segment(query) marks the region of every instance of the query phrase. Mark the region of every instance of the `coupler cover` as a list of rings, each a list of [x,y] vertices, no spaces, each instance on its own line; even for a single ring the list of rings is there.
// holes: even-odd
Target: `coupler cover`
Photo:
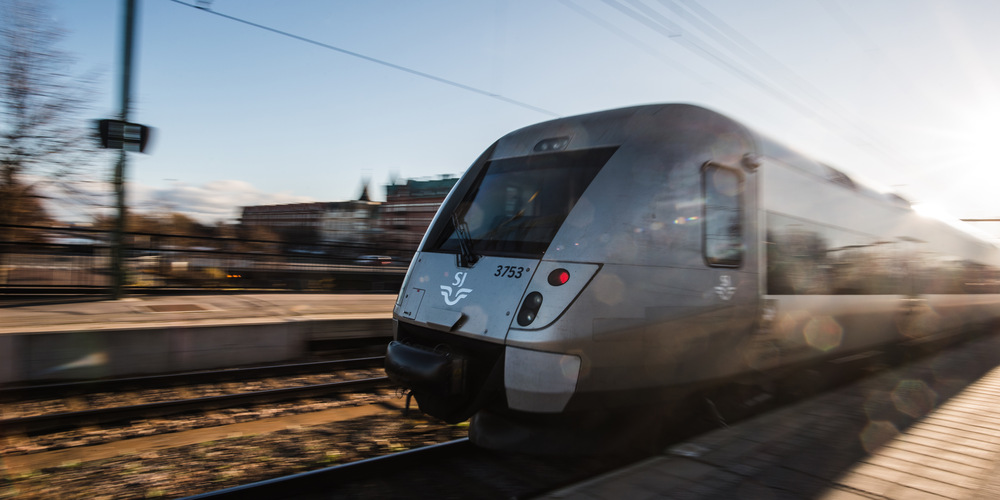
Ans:
[[[440,396],[458,395],[462,393],[463,385],[463,361],[450,353],[434,351],[392,340],[388,346],[385,364],[386,373],[395,383],[411,389],[418,394],[422,393]]]

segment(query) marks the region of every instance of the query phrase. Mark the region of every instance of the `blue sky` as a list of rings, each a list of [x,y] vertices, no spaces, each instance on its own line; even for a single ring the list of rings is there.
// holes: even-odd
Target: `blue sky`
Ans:
[[[762,3],[733,0],[527,0],[433,1],[215,0],[203,3],[214,11],[268,26],[494,94],[562,116],[650,102],[688,102],[708,106],[869,183],[959,217],[1000,217],[1000,170],[996,164],[1000,130],[1000,61],[992,52],[1000,45],[1000,2],[907,0],[774,0]],[[357,197],[363,178],[370,178],[374,196],[381,199],[391,177],[418,178],[460,173],[494,140],[508,131],[551,118],[548,114],[248,26],[168,0],[140,0],[138,60],[132,120],[158,128],[152,153],[131,155],[129,177],[133,206],[184,211],[205,219],[235,217],[240,204],[305,201],[338,201]],[[53,0],[51,13],[68,32],[64,47],[78,57],[78,70],[103,69],[102,98],[93,108],[94,119],[116,115],[121,0]]]

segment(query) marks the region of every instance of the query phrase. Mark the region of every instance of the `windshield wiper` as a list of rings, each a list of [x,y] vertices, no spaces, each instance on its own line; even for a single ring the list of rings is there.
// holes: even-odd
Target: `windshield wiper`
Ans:
[[[473,242],[469,233],[468,227],[463,217],[456,210],[452,215],[452,220],[455,230],[455,234],[459,241],[460,251],[458,255],[458,266],[465,268],[471,267],[477,262],[479,257],[474,254],[472,250],[472,246]]]

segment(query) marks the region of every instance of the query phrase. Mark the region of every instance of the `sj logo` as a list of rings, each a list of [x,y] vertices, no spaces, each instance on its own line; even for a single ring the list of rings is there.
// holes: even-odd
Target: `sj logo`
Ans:
[[[721,300],[727,301],[731,299],[737,290],[735,286],[733,286],[731,277],[728,275],[720,275],[720,284],[715,287],[715,292]]]
[[[467,272],[456,272],[454,281],[451,286],[445,285],[440,285],[441,293],[444,298],[444,302],[448,305],[455,305],[461,300],[467,297],[473,290],[468,288],[462,288],[467,277]],[[457,291],[453,290],[453,287],[457,287]],[[452,297],[454,293],[454,298]]]

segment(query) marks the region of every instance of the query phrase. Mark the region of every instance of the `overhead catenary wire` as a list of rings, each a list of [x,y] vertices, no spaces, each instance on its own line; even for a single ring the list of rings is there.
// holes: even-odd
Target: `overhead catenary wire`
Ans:
[[[851,123],[841,112],[830,103],[831,99],[810,83],[760,48],[737,30],[718,18],[702,6],[692,2],[684,2],[682,7],[672,0],[659,0],[661,4],[678,15],[683,16],[686,21],[706,34],[714,41],[721,45],[740,60],[747,61],[750,67],[761,67],[767,70],[768,74],[781,76],[779,78],[771,78],[771,82],[786,82],[796,87],[799,92],[825,108],[827,112],[837,115],[846,122]],[[868,135],[868,131],[858,130]]]
[[[767,75],[760,72],[753,64],[746,61],[747,50],[741,46],[738,39],[726,40],[729,35],[723,36],[719,31],[727,31],[731,34],[736,31],[728,26],[715,28],[702,16],[686,5],[693,15],[701,17],[701,22],[694,20],[693,26],[699,26],[711,36],[714,31],[729,48],[726,52],[714,46],[639,0],[602,0],[605,4],[622,14],[686,49],[699,57],[724,70],[802,115],[833,131],[840,131],[846,125],[861,135],[862,145],[875,154],[884,158],[890,166],[901,168],[898,163],[901,155],[883,146],[865,129],[839,112],[832,113],[840,119],[833,121],[827,113],[818,111],[810,101],[818,102],[822,107],[829,107],[818,91],[806,92],[803,97],[801,88],[798,92],[789,92],[775,75]],[[664,0],[663,5],[670,9],[673,5]],[[799,78],[796,84],[801,86],[804,81]],[[762,56],[758,55],[751,58],[758,59]]]
[[[725,55],[703,43],[696,37],[684,31],[681,27],[664,16],[645,5],[637,2],[631,2],[631,7],[616,0],[603,0],[604,3],[637,22],[673,41],[702,58],[716,65],[765,93],[783,102],[805,116],[819,118],[819,114],[807,106],[779,91],[774,84],[752,71],[733,61]]]
[[[679,72],[694,80],[706,85],[712,85],[712,79],[669,57],[661,48],[654,47],[637,37],[632,35],[629,31],[619,27],[609,21],[603,16],[597,14],[580,5],[576,4],[571,0],[559,0],[564,6],[616,36],[639,48],[655,58],[659,59]],[[732,99],[737,102],[743,98],[732,87],[725,85],[714,86],[715,91]]]
[[[653,47],[632,35],[627,31],[616,26],[602,17],[595,14],[585,8],[574,3],[570,0],[559,0],[564,6],[603,28],[616,36],[625,40],[649,54],[664,61],[666,63],[687,74],[695,74],[692,70],[667,56],[661,51]]]
[[[634,36],[598,15],[574,3],[570,0],[559,0],[564,6],[616,36],[628,42],[680,72],[696,80],[708,82],[709,79],[668,56],[661,50],[656,48]],[[737,97],[735,92],[724,86],[718,88],[718,91],[731,97]]]
[[[603,0],[611,7],[678,43],[699,56],[715,64],[787,105],[804,116],[823,122],[833,129],[840,128],[824,114],[786,92],[781,91],[775,81],[749,68],[707,44],[692,34],[640,2],[628,0],[632,7],[624,5],[616,0]],[[560,117],[558,113],[495,93],[346,49],[247,20],[212,10],[203,4],[197,5],[178,0],[172,2],[223,18],[374,63],[440,83],[485,96],[553,117]],[[715,18],[706,16],[705,10],[686,4],[686,8],[702,19],[701,29],[706,30],[706,23],[726,32],[728,37],[719,37],[733,51],[734,46],[745,55],[762,61],[759,48],[756,56],[729,40],[744,41],[745,37],[736,37],[732,28]],[[623,30],[616,29],[608,23],[597,22],[586,10],[562,0],[564,5],[600,24],[604,27],[629,40],[662,59],[664,55],[643,44]],[[834,115],[869,139],[863,143],[883,156],[890,157],[895,155],[875,145],[881,142],[871,140],[871,134],[833,109]],[[792,82],[810,98],[829,108],[829,104],[821,100],[822,94],[792,73]],[[765,54],[764,60],[772,66],[778,65],[786,76],[791,72]],[[662,0],[663,5],[676,11],[677,5]],[[676,61],[668,61],[676,65]]]
[[[417,70],[322,42],[240,18],[212,10],[204,6],[191,4],[180,0],[169,0],[175,3],[226,19],[310,44],[357,58],[440,83],[481,95],[552,117],[561,117],[558,113],[492,92],[474,87],[428,73]]]
[[[828,17],[850,36],[847,37],[854,42],[877,66],[885,68],[882,77],[889,80],[892,85],[900,92],[911,92],[916,89],[913,80],[903,80],[898,76],[906,73],[885,52],[851,17],[837,2],[829,0],[818,0],[819,5],[826,10]]]
[[[604,3],[637,22],[678,44],[703,59],[726,71],[802,115],[833,130],[841,128],[826,116],[812,107],[799,97],[781,89],[777,81],[762,74],[751,66],[710,45],[697,36],[648,6],[637,0],[625,0],[631,5],[626,5],[617,0],[603,0]]]
[[[766,69],[769,73],[781,75],[781,81],[788,82],[809,99],[825,108],[826,112],[833,116],[868,140],[862,144],[872,152],[885,158],[892,167],[901,156],[898,152],[885,146],[886,140],[859,123],[857,116],[847,116],[844,108],[833,105],[833,100],[818,88],[766,52],[737,30],[715,15],[702,5],[689,0],[680,0],[681,6],[673,0],[659,0],[661,4],[680,15],[691,13],[695,16],[685,16],[686,20],[691,23],[716,40],[720,42],[732,53],[739,54]],[[908,163],[904,158],[903,163]]]

